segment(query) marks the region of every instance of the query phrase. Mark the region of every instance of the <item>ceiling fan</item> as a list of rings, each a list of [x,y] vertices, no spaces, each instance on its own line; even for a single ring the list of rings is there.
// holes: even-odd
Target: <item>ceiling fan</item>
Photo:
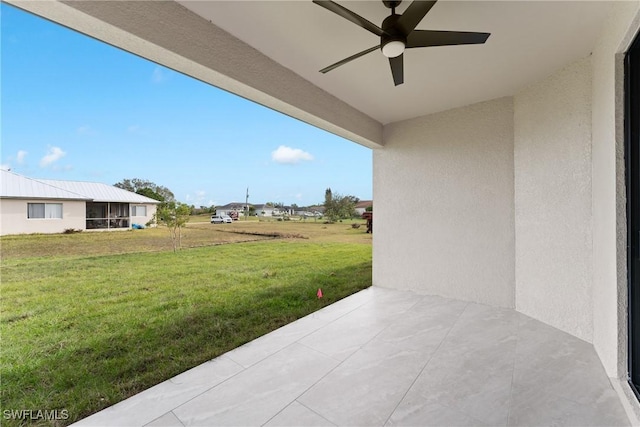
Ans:
[[[403,53],[405,49],[425,47],[474,44],[484,44],[491,33],[448,31],[416,30],[415,28],[438,0],[428,1],[414,0],[402,15],[397,15],[394,10],[403,0],[383,0],[384,5],[391,9],[392,14],[383,20],[381,28],[346,8],[330,0],[313,0],[314,3],[342,17],[380,37],[380,44],[355,54],[320,70],[321,73],[326,73],[338,67],[380,48],[384,56],[388,57],[395,86],[404,83],[403,62]]]

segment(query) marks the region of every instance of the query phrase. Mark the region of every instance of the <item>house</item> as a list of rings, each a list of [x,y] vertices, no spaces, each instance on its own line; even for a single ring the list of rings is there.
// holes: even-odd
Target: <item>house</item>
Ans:
[[[276,208],[274,212],[278,212],[275,214],[278,215],[290,216],[295,214],[295,209],[291,206],[281,206],[277,208]]]
[[[216,214],[221,215],[227,215],[231,216],[232,213],[236,213],[239,215],[243,215],[246,206],[244,203],[236,202],[232,202],[221,206],[216,206]]]
[[[265,204],[258,204],[254,205],[255,209],[256,215],[262,217],[268,217],[286,215],[292,215],[294,210],[290,207],[280,206],[282,207],[276,207],[269,203]]]
[[[256,205],[253,205],[256,211],[256,216],[273,216],[274,207],[270,205],[271,204],[260,203]]]
[[[637,396],[640,385],[640,211],[639,113],[640,109],[640,1],[508,2],[437,2],[424,20],[416,19],[419,31],[448,30],[491,33],[486,43],[407,50],[406,54],[387,59],[375,47],[382,40],[370,32],[392,13],[379,2],[345,2],[348,12],[340,16],[309,1],[288,2],[126,1],[118,2],[5,0],[14,5],[373,149],[373,183],[376,206],[373,242],[373,285],[377,288],[393,288],[513,310],[582,340],[590,345],[632,421],[640,412]],[[358,58],[325,74],[317,71],[350,55]],[[408,206],[420,214],[420,220],[404,220],[397,207]],[[398,86],[389,66],[404,68],[404,83]],[[577,372],[565,381],[588,384]],[[415,3],[402,2],[397,14],[403,13]],[[460,383],[465,384],[465,371],[460,371]]]
[[[373,201],[369,200],[365,200],[363,201],[359,201],[355,206],[355,211],[356,211],[358,215],[362,215],[366,210],[368,208],[373,206]]]
[[[100,230],[129,229],[135,224],[144,225],[152,219],[156,211],[158,201],[106,184],[91,182],[34,179],[1,169],[0,208],[0,235],[35,233],[61,233],[68,229],[81,230]]]

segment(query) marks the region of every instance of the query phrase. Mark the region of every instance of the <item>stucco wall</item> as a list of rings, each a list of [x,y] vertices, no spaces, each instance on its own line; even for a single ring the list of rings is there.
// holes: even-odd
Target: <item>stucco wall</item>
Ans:
[[[530,86],[514,97],[514,137],[516,257],[516,306],[517,310],[588,341],[592,340],[592,302],[591,163],[591,79],[590,58],[585,58],[557,72],[548,78]]]
[[[146,206],[146,210],[147,216],[131,216],[130,227],[134,224],[145,225],[151,220],[152,220],[157,210],[157,204],[139,204],[135,203],[130,206]]]
[[[593,163],[592,167],[593,179],[593,250],[594,254],[593,273],[593,343],[609,376],[618,378],[627,374],[626,341],[626,285],[626,227],[624,185],[623,96],[622,53],[627,50],[633,37],[640,27],[640,1],[615,2],[608,20],[604,24],[592,57],[593,81],[593,106],[592,117]]]
[[[513,167],[513,107],[511,98],[503,98],[458,109],[387,125],[384,130],[385,148],[374,151],[374,190],[375,210],[373,256],[373,285],[402,289],[507,307],[514,307],[514,220]]]
[[[43,203],[43,200],[34,200],[0,199],[0,235],[35,233],[60,233],[69,228],[84,230],[86,226],[85,217],[86,219],[86,205],[84,201],[50,201],[53,203],[63,203],[63,219],[27,219],[27,203]]]

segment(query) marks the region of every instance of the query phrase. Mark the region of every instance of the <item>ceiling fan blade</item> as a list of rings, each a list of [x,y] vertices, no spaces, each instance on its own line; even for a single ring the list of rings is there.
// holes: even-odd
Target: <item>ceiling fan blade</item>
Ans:
[[[378,36],[382,36],[385,32],[381,28],[362,17],[338,4],[330,0],[313,0],[314,3],[348,20],[365,29]]]
[[[371,52],[380,48],[380,46],[378,45],[360,52],[333,64],[319,71],[322,73],[326,73],[334,69],[351,61],[367,54]]]
[[[389,62],[391,67],[391,71],[392,73],[395,86],[402,85],[404,81],[403,70],[403,54],[393,58],[389,58]]]
[[[422,30],[415,30],[407,38],[406,48],[412,48],[438,46],[476,44],[481,44],[485,43],[491,33],[473,32],[441,31]]]
[[[398,25],[406,35],[410,34],[416,27],[424,17],[435,4],[437,0],[428,1],[414,0],[408,7],[398,20]]]

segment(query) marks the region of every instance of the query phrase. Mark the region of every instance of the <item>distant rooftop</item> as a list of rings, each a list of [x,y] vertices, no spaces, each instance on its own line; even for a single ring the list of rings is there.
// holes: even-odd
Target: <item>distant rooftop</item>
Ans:
[[[371,200],[361,200],[354,206],[357,208],[366,208],[373,205],[373,201]]]
[[[47,199],[70,200],[80,200],[100,202],[143,203],[160,203],[159,201],[107,184],[93,182],[35,179],[27,177],[6,170],[1,170],[0,198]]]

